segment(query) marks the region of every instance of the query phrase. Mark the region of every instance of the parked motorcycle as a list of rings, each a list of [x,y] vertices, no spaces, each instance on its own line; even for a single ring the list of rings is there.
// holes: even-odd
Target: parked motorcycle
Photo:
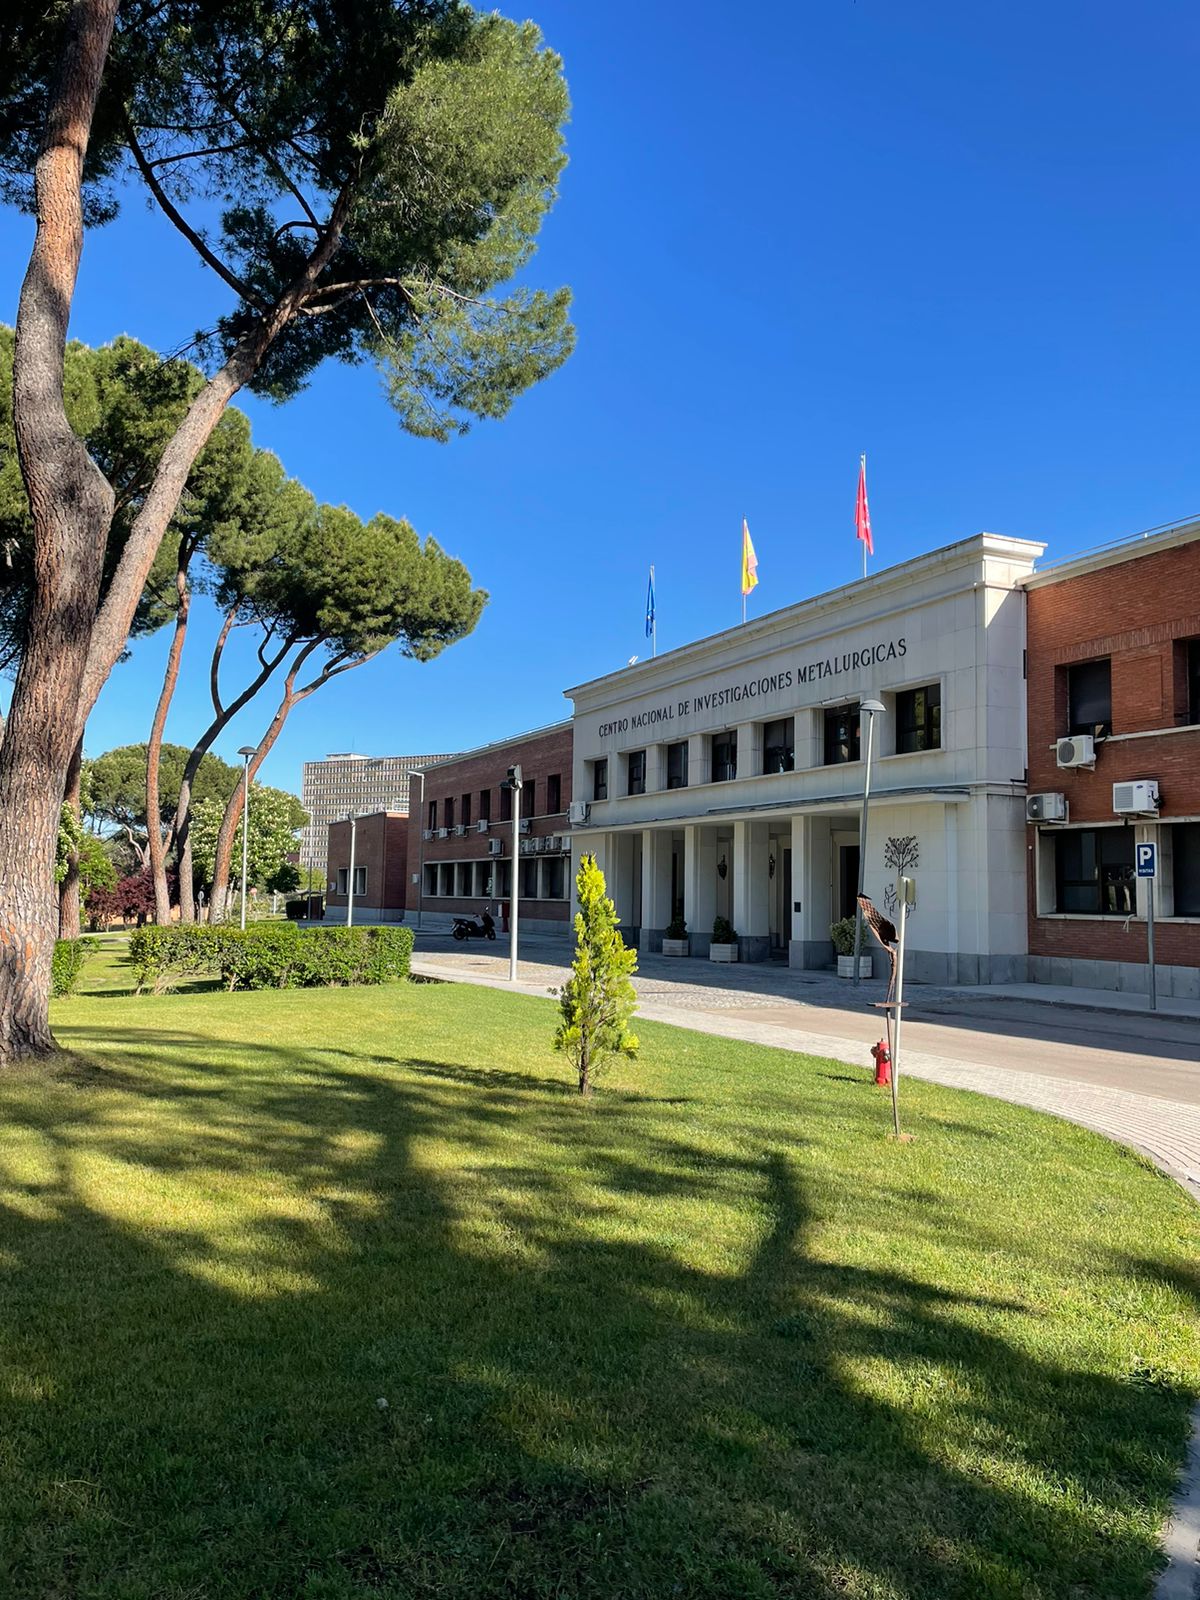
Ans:
[[[455,940],[460,941],[476,938],[496,939],[495,924],[489,908],[485,907],[480,921],[467,917],[456,917],[453,922],[452,935]]]

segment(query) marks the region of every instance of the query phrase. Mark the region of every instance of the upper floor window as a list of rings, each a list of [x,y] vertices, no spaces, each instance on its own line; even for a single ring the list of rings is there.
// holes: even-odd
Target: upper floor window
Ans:
[[[469,792],[461,797],[461,821],[465,826],[469,826],[471,821],[471,796]]]
[[[443,804],[443,820],[445,828],[453,828],[455,821],[455,803],[453,797],[445,797]]]
[[[599,801],[608,800],[608,762],[606,758],[596,760],[593,764],[593,801]]]
[[[502,783],[499,791],[500,803],[500,821],[510,821],[513,813],[513,790]]]
[[[491,820],[491,802],[492,792],[490,788],[479,791],[479,820]]]
[[[824,764],[838,764],[858,761],[860,757],[860,710],[857,702],[839,707],[826,710],[824,716]]]
[[[427,827],[431,830],[436,829],[437,823],[437,804],[436,800],[432,799],[427,803]]]
[[[550,774],[546,780],[546,813],[552,815],[562,812],[561,795],[561,774]]]
[[[941,748],[941,722],[940,683],[897,693],[896,701],[896,753],[910,753]]]
[[[1093,734],[1100,736],[1110,733],[1112,724],[1111,663],[1109,657],[1069,666],[1067,670],[1068,686],[1068,734]]]
[[[1187,722],[1191,724],[1200,723],[1200,637],[1184,641],[1186,649],[1186,692]]]
[[[636,795],[644,794],[646,785],[646,754],[645,749],[628,753],[627,759],[627,794]]]
[[[669,790],[688,786],[688,742],[684,740],[667,745],[666,753],[666,785]]]
[[[737,733],[735,729],[712,735],[712,781],[726,781],[735,779],[737,775]]]
[[[1095,829],[1064,829],[1049,836],[1055,855],[1056,910],[1065,913],[1129,916],[1135,908],[1134,831],[1132,827],[1119,826]]]
[[[765,774],[794,771],[794,717],[766,722],[763,729],[763,770]]]
[[[1175,824],[1171,829],[1173,868],[1174,916],[1200,917],[1200,823]]]
[[[523,786],[521,792],[521,816],[527,818],[533,817],[536,813],[536,780],[527,778],[523,780]]]

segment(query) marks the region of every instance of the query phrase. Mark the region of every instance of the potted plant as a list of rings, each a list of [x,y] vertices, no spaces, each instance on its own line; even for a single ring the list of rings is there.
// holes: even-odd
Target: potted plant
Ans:
[[[738,960],[737,934],[726,918],[719,916],[714,919],[710,956],[710,961],[732,963]]]
[[[664,956],[685,957],[689,956],[689,943],[685,921],[682,915],[675,915],[665,931],[663,939],[662,952]]]
[[[839,977],[854,978],[854,957],[855,918],[851,916],[842,919],[830,925],[829,932],[837,958],[837,973]],[[870,955],[860,953],[859,962],[859,978],[868,978],[872,976],[872,959]]]

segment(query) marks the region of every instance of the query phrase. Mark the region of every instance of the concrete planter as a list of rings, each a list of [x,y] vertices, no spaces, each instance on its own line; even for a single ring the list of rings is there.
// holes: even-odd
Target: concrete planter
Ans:
[[[837,975],[842,978],[854,978],[854,955],[838,955],[837,960]],[[872,957],[868,955],[859,955],[859,978],[868,978],[872,977]]]
[[[662,943],[662,955],[672,957],[687,957],[689,953],[689,941],[686,937],[682,939],[672,939],[664,937]]]
[[[719,944],[714,942],[710,945],[709,956],[710,961],[722,963],[735,963],[738,959],[738,946],[734,944]]]

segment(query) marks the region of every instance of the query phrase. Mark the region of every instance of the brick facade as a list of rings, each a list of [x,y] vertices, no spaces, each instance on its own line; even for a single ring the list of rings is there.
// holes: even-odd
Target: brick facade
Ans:
[[[1173,846],[1186,837],[1166,825],[1200,819],[1200,712],[1195,704],[1195,678],[1189,679],[1189,641],[1200,640],[1200,526],[1194,525],[1033,576],[1027,585],[1028,790],[1064,794],[1069,808],[1069,828],[1084,824],[1124,825],[1135,829],[1137,839],[1159,840],[1160,880],[1156,887],[1156,962],[1166,967],[1200,967],[1200,918],[1160,914],[1173,909]],[[1040,958],[1073,962],[1134,964],[1146,961],[1145,894],[1141,887],[1128,933],[1121,914],[1065,915],[1060,908],[1055,855],[1063,828],[1029,828],[1028,918],[1031,970]],[[1097,741],[1095,769],[1061,769],[1056,763],[1055,742],[1069,732],[1070,667],[1106,658],[1111,663],[1111,732]],[[1139,779],[1159,780],[1160,817],[1121,824],[1113,811],[1113,783]],[[1187,845],[1193,851],[1200,830],[1188,829]]]
[[[354,894],[355,921],[402,921],[408,869],[409,818],[399,812],[378,812],[357,818],[354,853],[356,876],[362,885]],[[326,917],[329,922],[346,921],[348,898],[340,874],[350,872],[351,824],[342,820],[328,826],[327,845]]]
[[[509,792],[500,789],[510,765],[521,764],[525,789],[521,814],[529,824],[520,837],[527,852],[517,858],[523,881],[520,903],[521,924],[566,930],[569,922],[571,885],[570,827],[567,814],[571,799],[572,723],[565,722],[514,737],[443,761],[425,772],[423,796],[420,778],[412,785],[408,851],[407,914],[410,921],[420,902],[423,915],[478,913],[485,902],[502,911],[507,901],[512,860],[512,821],[507,807]],[[529,846],[544,839],[551,847],[538,850]],[[478,828],[486,810],[487,829]],[[422,877],[419,885],[410,881],[415,873]]]

